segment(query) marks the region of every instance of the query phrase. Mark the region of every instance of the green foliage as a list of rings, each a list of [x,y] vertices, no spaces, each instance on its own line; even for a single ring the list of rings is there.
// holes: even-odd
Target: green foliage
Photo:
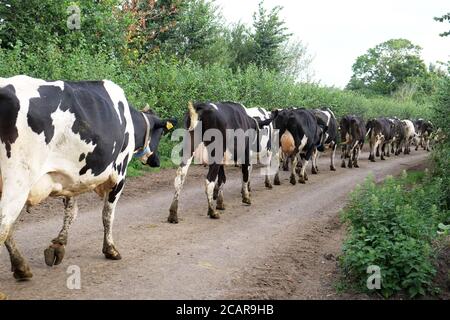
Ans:
[[[4,48],[11,48],[19,42],[33,48],[43,48],[50,42],[57,44],[62,48],[75,47],[82,43],[87,44],[92,53],[102,50],[108,50],[118,55],[126,45],[126,31],[131,21],[119,9],[120,0],[104,0],[95,2],[90,0],[79,0],[75,1],[65,0],[60,1],[48,0],[31,0],[27,1],[17,0],[0,0],[0,46]],[[70,5],[77,5],[80,9],[81,30],[70,30],[67,26],[67,21],[71,14],[67,11]]]
[[[281,71],[284,69],[285,59],[282,49],[282,45],[290,38],[292,34],[287,33],[287,28],[284,21],[280,17],[280,12],[283,7],[277,6],[268,11],[264,7],[264,2],[260,1],[258,10],[254,15],[253,19],[254,35],[253,35],[255,47],[254,50],[254,58],[253,62],[259,67],[266,68],[270,70]]]
[[[368,98],[358,93],[323,87],[313,84],[299,84],[291,77],[275,71],[263,70],[254,65],[236,71],[218,64],[204,66],[188,60],[184,62],[168,59],[161,56],[155,56],[146,63],[131,65],[105,50],[99,50],[95,55],[91,53],[89,46],[83,42],[77,47],[65,51],[56,44],[50,42],[45,46],[32,51],[28,45],[18,43],[11,49],[0,49],[0,76],[7,77],[19,74],[25,74],[39,78],[48,79],[88,80],[97,79],[110,79],[123,87],[131,104],[140,109],[148,102],[161,117],[176,117],[181,120],[185,112],[189,101],[221,101],[232,100],[241,102],[248,106],[259,106],[271,109],[293,106],[306,106],[311,108],[327,105],[331,106],[338,117],[350,113],[359,114],[366,118],[382,115],[406,118],[429,117],[430,107],[426,104],[419,105],[411,101],[404,102],[384,97]],[[168,139],[164,139],[161,145],[161,154],[165,164],[169,163],[170,153]]]
[[[349,238],[345,241],[341,258],[341,265],[349,281],[354,281],[358,289],[367,292],[366,282],[368,277],[367,270],[368,266],[373,265],[379,266],[381,271],[381,292],[385,298],[404,290],[412,297],[435,291],[432,283],[436,270],[434,264],[435,252],[432,243],[438,237],[439,223],[445,223],[450,221],[450,212],[441,206],[446,195],[443,190],[444,183],[442,179],[422,174],[409,175],[405,173],[401,178],[395,179],[391,177],[380,185],[376,185],[371,177],[351,195],[351,201],[343,216],[344,220],[349,223]]]
[[[448,137],[450,137],[450,77],[446,77],[441,80],[437,91],[434,97],[432,112],[433,117],[432,117],[435,128],[439,128],[443,137],[443,141],[434,147],[433,154],[434,164],[435,162],[434,171],[435,175],[441,177],[445,182],[443,186],[446,197],[445,202],[448,208],[450,208],[450,143]]]
[[[435,17],[434,20],[440,22],[446,22],[450,23],[450,12],[444,15],[439,17]],[[445,32],[444,32],[440,34],[441,37],[445,37],[450,35],[450,30]]]
[[[411,79],[417,77],[423,77],[427,72],[425,64],[420,56],[421,47],[415,45],[408,40],[404,39],[391,39],[376,46],[376,47],[369,49],[367,53],[358,57],[352,68],[353,74],[347,88],[353,90],[360,90],[365,93],[380,94],[391,94]]]

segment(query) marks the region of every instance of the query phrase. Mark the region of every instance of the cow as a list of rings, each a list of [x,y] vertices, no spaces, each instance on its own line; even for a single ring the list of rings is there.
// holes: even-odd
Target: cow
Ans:
[[[64,255],[64,248],[67,243],[68,230],[78,211],[75,196],[90,191],[96,192],[104,200],[103,215],[104,234],[103,253],[107,259],[118,260],[122,258],[113,241],[112,229],[116,206],[124,187],[127,167],[133,156],[137,155],[142,162],[150,166],[156,166],[159,161],[157,153],[158,144],[163,133],[174,125],[175,119],[163,120],[149,112],[140,112],[129,105],[122,88],[110,81],[46,81],[21,75],[10,78],[0,78],[0,166],[1,170],[0,235],[0,245],[4,243],[10,255],[13,275],[17,279],[22,280],[31,278],[32,274],[27,262],[18,250],[13,237],[13,226],[25,203],[29,206],[37,205],[48,197],[63,197],[65,206],[64,226],[45,253],[45,260],[48,265],[60,264]]]
[[[318,125],[322,130],[322,138],[321,145],[325,146],[331,149],[330,160],[330,171],[336,171],[335,164],[335,154],[338,142],[338,126],[336,118],[334,114],[329,107],[324,107],[319,109],[314,109],[313,111],[316,117]],[[318,171],[317,162],[319,153],[316,153],[317,157],[312,157],[312,173],[317,175]]]
[[[396,155],[400,154],[405,143],[405,132],[404,123],[399,119],[395,117],[389,120],[394,123],[393,132],[394,130],[393,135],[394,135],[393,140],[391,146],[391,152]]]
[[[403,153],[406,154],[410,154],[411,149],[411,145],[416,137],[417,136],[413,122],[410,120],[406,119],[401,121],[402,126],[403,130],[403,140],[402,140],[404,147]]]
[[[354,167],[359,168],[358,160],[365,141],[366,131],[364,120],[362,118],[355,115],[347,115],[342,117],[339,124],[341,135],[341,147],[342,145],[341,158],[342,160],[341,167],[344,168],[346,167],[345,159],[348,159],[348,168]]]
[[[422,119],[417,119],[414,124],[419,138],[419,142],[416,146],[415,150],[417,151],[420,144],[424,150],[430,151],[430,137],[433,131],[433,125],[430,121]]]
[[[289,159],[291,170],[290,183],[295,185],[297,180],[297,162],[302,161],[302,166],[300,170],[298,182],[304,184],[308,179],[306,172],[306,167],[310,159],[317,156],[316,153],[324,150],[322,143],[321,145],[323,132],[317,123],[316,117],[313,111],[302,108],[296,108],[279,111],[275,110],[273,113],[274,130],[278,129],[278,133],[280,137],[280,149],[278,153],[278,158],[285,157]],[[279,172],[279,165],[278,170],[275,175],[274,180],[275,185],[280,185]]]
[[[231,102],[200,102],[194,103],[190,102],[184,118],[184,125],[185,131],[183,141],[184,145],[181,160],[174,182],[175,192],[169,211],[168,223],[178,223],[178,200],[190,166],[194,158],[201,154],[201,161],[209,167],[205,183],[205,189],[208,205],[208,216],[213,219],[218,219],[221,215],[215,210],[225,210],[223,195],[223,187],[226,181],[224,165],[241,165],[242,177],[242,203],[251,205],[250,190],[250,176],[252,169],[252,159],[254,154],[258,149],[258,138],[261,128],[272,122],[271,118],[262,121],[249,116],[245,107],[239,103]],[[214,208],[214,200],[216,200],[216,205]]]
[[[381,160],[385,160],[385,156],[390,156],[390,145],[394,137],[394,125],[393,121],[383,117],[379,118],[371,119],[367,122],[366,126],[367,136],[369,136],[370,152],[369,159],[371,162],[375,162],[375,151],[377,156],[381,155]],[[380,146],[381,148],[381,154],[380,151]]]
[[[258,132],[258,139],[259,143],[257,153],[259,159],[263,158],[264,160],[262,164],[265,165],[265,187],[269,189],[273,188],[269,173],[272,162],[273,150],[272,152],[273,133],[272,113],[261,107],[255,107],[253,108],[245,108],[246,114],[255,119],[260,123],[269,121],[271,122],[259,128]]]

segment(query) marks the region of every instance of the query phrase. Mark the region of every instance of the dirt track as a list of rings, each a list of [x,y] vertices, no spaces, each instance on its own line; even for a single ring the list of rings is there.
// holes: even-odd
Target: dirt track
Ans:
[[[322,156],[319,162],[320,175],[310,175],[306,185],[289,185],[287,172],[281,172],[282,184],[269,191],[264,188],[263,178],[255,169],[252,178],[252,206],[243,205],[240,200],[240,172],[235,168],[228,169],[225,190],[225,209],[220,220],[212,220],[206,217],[207,208],[204,187],[205,167],[192,167],[179,204],[180,224],[173,225],[166,222],[173,191],[174,170],[167,170],[129,180],[117,210],[114,231],[116,245],[123,258],[119,261],[105,260],[101,252],[103,237],[101,218],[101,201],[92,194],[79,197],[80,213],[70,232],[65,260],[57,267],[49,268],[44,263],[43,252],[62,225],[62,200],[52,199],[22,216],[16,231],[16,239],[34,274],[32,281],[17,282],[13,279],[6,249],[0,248],[0,290],[13,299],[163,299],[248,298],[338,298],[333,287],[333,280],[336,262],[344,232],[338,218],[339,211],[345,204],[349,192],[371,172],[379,179],[422,164],[426,161],[427,152],[414,152],[410,156],[390,157],[387,161],[367,162],[367,154],[363,154],[359,169],[339,169],[330,173],[328,156]],[[81,290],[68,290],[66,284],[68,275],[65,270],[73,264],[81,268]]]

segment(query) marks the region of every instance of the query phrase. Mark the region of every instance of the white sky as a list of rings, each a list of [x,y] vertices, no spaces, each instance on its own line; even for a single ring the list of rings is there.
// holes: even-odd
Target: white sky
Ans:
[[[276,5],[280,5],[285,8],[280,12],[292,34],[308,45],[309,52],[315,56],[312,67],[315,73],[315,81],[320,80],[322,84],[344,87],[352,74],[351,67],[357,57],[370,48],[389,39],[396,38],[406,38],[423,48],[422,55],[427,64],[431,62],[441,61],[445,62],[450,60],[450,37],[439,37],[439,33],[450,29],[450,23],[440,23],[433,20],[434,16],[441,16],[450,11],[450,0],[265,0],[265,8],[271,8]],[[231,23],[240,21],[248,24],[252,24],[252,16],[260,0],[216,0],[226,20]]]

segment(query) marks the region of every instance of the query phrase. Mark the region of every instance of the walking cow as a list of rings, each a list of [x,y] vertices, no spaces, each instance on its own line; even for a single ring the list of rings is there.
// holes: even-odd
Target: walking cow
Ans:
[[[175,192],[170,208],[170,213],[168,219],[169,223],[178,223],[178,200],[190,165],[195,157],[199,157],[204,164],[209,166],[208,172],[205,183],[205,188],[208,204],[208,217],[215,219],[221,217],[216,210],[224,210],[223,187],[226,180],[224,165],[229,164],[240,164],[242,171],[242,202],[249,205],[251,204],[249,185],[252,166],[251,160],[253,153],[258,151],[258,136],[259,128],[266,126],[271,122],[271,118],[263,121],[253,118],[247,114],[246,108],[242,105],[234,102],[212,103],[189,103],[184,123],[185,131],[182,159],[174,182]],[[216,207],[213,206],[216,199]]]
[[[25,204],[36,205],[50,196],[61,196],[65,198],[65,213],[63,229],[46,252],[46,263],[51,265],[60,263],[64,255],[64,247],[67,242],[68,229],[77,212],[77,206],[74,196],[89,191],[94,191],[104,199],[103,215],[104,233],[103,253],[106,258],[116,260],[122,258],[113,242],[112,229],[116,206],[123,189],[128,165],[134,153],[138,152],[142,162],[154,167],[158,162],[157,149],[161,135],[173,125],[174,120],[162,120],[148,112],[140,112],[130,107],[122,89],[111,81],[84,81],[78,82],[56,81],[50,82],[25,76],[17,76],[10,78],[0,78],[0,165],[1,169],[0,238],[0,245],[4,243],[10,255],[14,278],[25,279],[33,277],[28,264],[18,250],[13,238],[13,226]]]
[[[349,159],[348,162],[348,168],[356,167],[357,168],[359,167],[358,162],[359,157],[364,144],[366,133],[365,123],[362,118],[354,115],[347,115],[342,118],[340,122],[341,141],[342,147],[341,158],[342,160],[341,167],[345,168],[346,166],[345,159]]]
[[[290,162],[291,174],[290,179],[290,183],[295,185],[297,180],[296,178],[297,174],[296,170],[298,160],[301,160],[302,164],[298,181],[304,184],[308,178],[306,172],[306,167],[312,156],[316,157],[316,152],[325,150],[321,144],[323,131],[319,126],[313,111],[302,108],[296,109],[276,110],[273,112],[274,118],[274,129],[279,129],[280,143],[280,149],[278,154],[278,158],[287,157]],[[280,184],[279,173],[279,168],[275,175],[274,182],[275,186]]]
[[[372,119],[368,121],[366,126],[367,134],[369,137],[370,151],[369,160],[375,163],[375,154],[380,157],[381,160],[385,160],[385,156],[390,156],[390,145],[394,137],[394,122],[386,118],[378,118],[376,119]],[[379,151],[381,146],[381,152]]]
[[[330,171],[336,171],[335,164],[335,154],[337,146],[338,130],[338,126],[337,121],[333,112],[329,108],[325,107],[320,109],[314,109],[313,111],[316,117],[318,124],[322,131],[322,138],[321,145],[325,147],[326,146],[331,149],[330,160]],[[318,173],[317,161],[318,159],[318,152],[317,157],[313,157],[312,169],[312,173],[314,174]]]

